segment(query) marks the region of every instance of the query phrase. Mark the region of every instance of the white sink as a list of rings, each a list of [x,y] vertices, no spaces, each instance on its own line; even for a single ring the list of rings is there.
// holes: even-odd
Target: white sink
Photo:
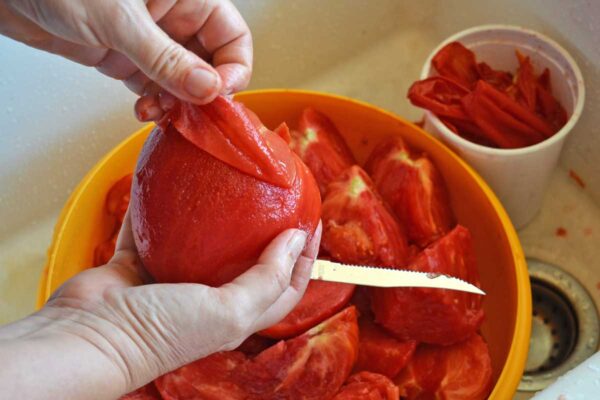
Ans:
[[[600,306],[600,163],[596,162],[600,153],[600,70],[600,2],[548,0],[522,1],[473,1],[448,2],[432,0],[405,2],[382,0],[376,2],[307,0],[282,2],[265,0],[249,2],[236,1],[252,28],[255,44],[255,71],[251,88],[290,87],[328,91],[371,102],[415,121],[422,114],[405,99],[408,86],[417,79],[424,60],[433,47],[450,34],[471,26],[487,23],[503,23],[521,25],[544,33],[562,44],[574,57],[582,69],[588,92],[584,113],[567,143],[559,168],[555,173],[542,210],[536,220],[520,232],[526,253],[570,270]],[[43,266],[55,219],[71,190],[93,164],[109,149],[139,127],[132,114],[133,96],[118,83],[102,77],[93,70],[26,47],[0,37],[0,222],[0,324],[22,317],[34,309],[37,282]],[[586,183],[585,190],[569,178],[568,170],[574,170]],[[566,228],[567,236],[556,236],[558,227]],[[519,394],[520,399],[530,394]]]

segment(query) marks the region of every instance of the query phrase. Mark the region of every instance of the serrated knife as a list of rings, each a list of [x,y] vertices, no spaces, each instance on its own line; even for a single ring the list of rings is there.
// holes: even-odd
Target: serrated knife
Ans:
[[[326,260],[316,260],[313,266],[311,274],[311,279],[379,287],[420,287],[446,289],[473,293],[481,295],[486,295],[483,291],[474,285],[457,278],[451,276],[421,272],[367,266],[353,265],[334,262]]]

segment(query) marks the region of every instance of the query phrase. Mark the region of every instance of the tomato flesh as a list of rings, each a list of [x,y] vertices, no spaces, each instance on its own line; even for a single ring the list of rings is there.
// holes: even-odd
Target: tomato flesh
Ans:
[[[163,400],[155,385],[153,382],[152,382],[138,389],[119,398],[119,400]]]
[[[336,127],[325,115],[311,108],[306,108],[301,115],[298,130],[292,132],[291,147],[302,159],[312,172],[318,184],[322,196],[326,192],[328,184],[335,179],[345,170],[356,163],[353,156]]]
[[[372,288],[372,307],[376,320],[399,340],[413,340],[426,343],[448,345],[464,340],[476,332],[483,321],[484,315],[479,295],[459,291],[425,288]],[[429,246],[415,257],[410,264],[410,269],[417,271],[450,275],[479,286],[479,277],[473,252],[470,233],[466,228],[459,225],[449,233]]]
[[[399,400],[399,391],[397,386],[385,376],[379,374],[368,372],[361,372],[351,376],[346,383],[334,398],[334,400]]]
[[[373,151],[366,165],[366,169],[370,174],[376,187],[383,198],[391,207],[406,231],[409,240],[421,247],[425,246],[447,233],[454,225],[454,216],[450,207],[449,198],[444,181],[436,167],[426,155],[413,156],[401,138],[393,137],[381,142]]]
[[[474,334],[467,340],[450,346],[420,345],[408,365],[395,380],[403,399],[412,400],[430,399],[439,400],[485,400],[491,391],[492,379],[492,370],[488,347],[480,335]]]
[[[281,321],[275,325],[260,332],[260,335],[277,339],[288,338],[300,334],[328,318],[340,310],[348,303],[355,289],[355,285],[340,283],[315,280],[311,280],[308,285],[303,297],[293,310]]]
[[[404,265],[409,254],[409,250],[405,234],[383,202],[367,174],[358,166],[353,166],[346,170],[334,181],[330,184],[322,205],[322,219],[323,223],[322,246],[332,258],[338,261],[355,264],[388,266],[392,267]]]

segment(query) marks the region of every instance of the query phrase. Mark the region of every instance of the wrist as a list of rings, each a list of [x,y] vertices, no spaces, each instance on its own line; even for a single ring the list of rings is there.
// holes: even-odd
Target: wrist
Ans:
[[[8,361],[0,371],[0,380],[3,386],[3,394],[7,390],[8,398],[23,398],[32,399],[63,398],[82,399],[89,398],[90,393],[100,393],[95,398],[114,399],[129,391],[132,384],[125,369],[119,365],[119,357],[109,340],[94,332],[91,327],[100,323],[76,311],[68,312],[46,308],[37,313],[0,329],[0,359]],[[62,314],[60,319],[54,318],[58,313]]]

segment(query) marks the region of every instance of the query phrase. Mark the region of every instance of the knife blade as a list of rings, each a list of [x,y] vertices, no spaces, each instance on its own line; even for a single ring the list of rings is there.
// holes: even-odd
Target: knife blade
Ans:
[[[445,275],[405,270],[399,270],[387,268],[346,264],[334,262],[326,260],[316,260],[313,266],[311,274],[311,279],[379,287],[421,287],[445,289],[461,291],[473,293],[481,295],[486,295],[483,291],[474,285],[457,278]]]

